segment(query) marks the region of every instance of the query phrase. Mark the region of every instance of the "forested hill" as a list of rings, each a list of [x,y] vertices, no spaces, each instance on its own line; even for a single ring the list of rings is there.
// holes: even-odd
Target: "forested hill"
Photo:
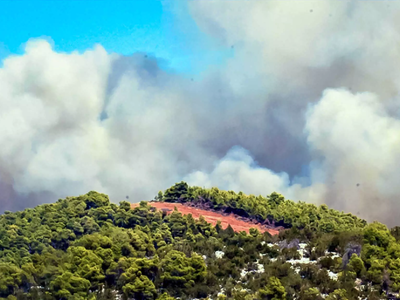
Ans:
[[[0,299],[138,299],[241,299],[384,299],[395,296],[400,288],[400,259],[399,228],[389,229],[378,222],[369,224],[351,215],[338,212],[325,206],[317,207],[309,204],[292,202],[275,193],[267,197],[258,197],[213,189],[209,190],[188,186],[184,183],[179,183],[156,196],[158,201],[179,202],[225,212],[233,212],[243,217],[286,227],[278,236],[272,236],[253,229],[248,232],[234,232],[230,226],[223,230],[219,223],[215,226],[208,223],[202,218],[196,220],[190,215],[183,215],[177,211],[170,213],[159,211],[143,202],[132,210],[130,202],[122,201],[118,205],[111,203],[106,195],[95,192],[59,200],[53,204],[46,204],[15,213],[7,212],[0,216]]]

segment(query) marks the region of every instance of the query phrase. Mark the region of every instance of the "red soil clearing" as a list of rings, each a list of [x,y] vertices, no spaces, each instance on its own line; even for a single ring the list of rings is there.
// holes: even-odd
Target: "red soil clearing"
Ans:
[[[155,202],[148,202],[149,205],[158,209],[159,210],[164,209],[168,209],[167,214],[172,213],[175,207],[184,215],[191,214],[195,219],[199,219],[200,216],[203,216],[205,220],[215,226],[217,223],[217,221],[221,221],[222,228],[226,229],[230,224],[235,232],[246,231],[248,234],[250,228],[257,228],[261,232],[268,232],[272,235],[279,234],[279,231],[275,229],[269,229],[262,226],[258,224],[254,224],[239,220],[232,214],[227,216],[214,212],[209,211],[187,206],[177,203]],[[132,208],[139,206],[139,202],[131,205]]]

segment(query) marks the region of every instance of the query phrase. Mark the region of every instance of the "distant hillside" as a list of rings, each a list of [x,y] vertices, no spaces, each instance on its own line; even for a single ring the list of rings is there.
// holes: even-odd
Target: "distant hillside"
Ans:
[[[70,197],[15,213],[7,212],[0,216],[0,299],[19,299],[74,300],[83,299],[219,299],[329,299],[395,299],[400,288],[400,227],[391,230],[379,223],[368,223],[353,216],[335,211],[324,206],[318,207],[303,203],[294,203],[275,193],[267,197],[258,197],[213,189],[207,190],[178,183],[156,197],[160,202],[154,203],[142,202],[133,206],[124,200],[118,205],[109,202],[108,196],[93,191],[77,197]],[[255,223],[271,226],[281,225],[287,229],[275,236],[252,227],[247,231],[235,232],[232,226],[224,226],[218,222],[210,223],[194,214],[183,214],[178,211],[162,211],[153,206],[179,206],[178,201],[193,212],[201,207],[218,215],[230,213]]]

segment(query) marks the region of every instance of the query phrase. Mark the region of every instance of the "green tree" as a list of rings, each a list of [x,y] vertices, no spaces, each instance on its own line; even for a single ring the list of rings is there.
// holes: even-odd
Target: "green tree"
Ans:
[[[3,296],[7,296],[14,293],[22,283],[23,272],[21,269],[14,265],[10,263],[0,263],[0,295]]]
[[[157,195],[158,196],[155,196],[154,200],[157,201],[161,202],[165,199],[162,198],[164,198],[163,193],[162,191],[159,191]]]
[[[276,207],[280,205],[280,204],[284,202],[285,199],[281,194],[274,192],[267,196],[268,202],[269,203],[271,207]]]
[[[97,288],[101,282],[105,279],[105,276],[102,269],[103,260],[98,256],[91,250],[87,250],[86,248],[78,246],[79,247],[72,247],[68,248],[69,261],[70,261],[72,267],[71,270],[78,275],[83,278],[89,280],[92,288]]]
[[[376,259],[373,259],[370,267],[367,272],[367,276],[368,280],[372,282],[372,284],[379,285],[381,285],[383,281],[383,272],[385,268],[385,261],[380,260]]]
[[[139,271],[134,275],[136,276],[131,276],[130,281],[123,286],[123,291],[126,296],[130,298],[139,299],[152,299],[155,297],[156,293],[156,289],[153,283],[154,282],[151,282],[147,276],[142,275],[140,271]],[[130,270],[127,271],[130,272]]]
[[[265,288],[260,289],[258,293],[259,299],[274,300],[282,300],[286,298],[286,292],[284,287],[281,283],[279,279],[276,277],[270,277],[267,284]]]
[[[85,202],[87,206],[87,209],[100,207],[107,206],[111,203],[110,202],[108,196],[104,194],[99,193],[95,191],[91,191],[86,194],[87,195],[82,196],[82,197]]]
[[[365,243],[376,246],[381,247],[385,249],[388,247],[390,243],[395,241],[395,239],[390,233],[390,232],[386,226],[378,222],[373,222],[365,227],[363,234],[364,234],[364,239]]]
[[[62,299],[65,299],[72,295],[76,294],[83,297],[87,296],[89,289],[91,285],[90,281],[68,271],[58,276],[50,283],[50,288],[53,293],[58,297]]]
[[[167,202],[185,202],[188,196],[188,192],[189,188],[187,183],[182,181],[182,182],[177,183],[173,186],[166,190],[164,194],[163,200]]]
[[[346,295],[346,290],[344,289],[336,289],[334,292],[330,293],[326,299],[329,300],[348,300],[347,296]]]
[[[353,253],[351,257],[347,266],[349,270],[354,272],[356,273],[358,278],[362,278],[364,275],[366,271],[364,264],[364,263],[360,257],[357,254]]]
[[[301,291],[299,299],[302,300],[321,300],[324,298],[322,298],[320,293],[318,289],[316,288],[308,288]]]
[[[161,262],[161,267],[163,270],[161,277],[165,287],[175,288],[180,287],[180,288],[189,287],[193,285],[194,283],[202,281],[207,273],[206,270],[206,266],[204,261],[198,254],[193,254],[191,258],[187,257],[184,253],[174,250],[170,250]]]
[[[168,293],[164,292],[164,293],[160,295],[157,299],[158,300],[175,300],[175,298],[170,296]]]

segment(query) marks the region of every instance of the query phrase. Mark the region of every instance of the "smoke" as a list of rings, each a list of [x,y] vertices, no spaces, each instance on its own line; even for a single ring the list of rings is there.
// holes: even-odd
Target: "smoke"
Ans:
[[[187,177],[189,182],[209,186],[217,184],[221,187],[253,193],[275,190],[279,191],[291,198],[316,203],[326,203],[335,208],[351,212],[369,220],[377,219],[393,226],[399,215],[395,212],[400,205],[396,198],[400,191],[398,185],[400,132],[399,121],[399,71],[400,54],[398,45],[400,41],[398,3],[383,1],[379,3],[346,1],[335,2],[313,1],[233,1],[228,4],[218,1],[191,1],[191,11],[200,27],[225,45],[235,47],[235,56],[223,71],[236,88],[235,94],[240,95],[255,112],[264,114],[261,118],[249,117],[265,128],[247,132],[247,137],[253,140],[252,145],[260,145],[256,149],[242,140],[238,144],[249,150],[259,163],[246,159],[250,155],[243,151],[241,164],[231,158],[230,153],[219,160],[211,171],[194,172]],[[256,103],[247,97],[253,90],[257,93]]]
[[[222,187],[227,190],[239,191],[243,191],[249,194],[258,195],[265,195],[266,191],[278,191],[284,194],[288,198],[304,198],[313,203],[318,203],[326,188],[323,184],[315,183],[311,186],[306,186],[304,178],[296,178],[291,182],[289,176],[286,172],[276,173],[266,168],[261,168],[247,150],[237,146],[235,146],[220,160],[216,164],[213,170],[209,173],[199,171],[195,171],[183,179],[192,184],[204,187],[210,187],[215,186]]]
[[[128,196],[131,201],[147,200],[181,179],[197,185],[266,195],[276,190],[292,200],[301,200],[318,204],[326,203],[335,208],[351,212],[369,220],[377,219],[394,226],[400,206],[396,198],[399,193],[400,119],[399,83],[400,57],[400,10],[396,2],[246,1],[191,1],[189,5],[191,16],[199,27],[223,47],[231,47],[235,54],[222,66],[209,68],[194,80],[162,67],[163,61],[142,53],[126,56],[108,54],[100,44],[82,53],[61,53],[54,51],[46,40],[30,40],[23,55],[6,57],[0,72],[0,203],[3,210],[15,210],[94,190],[109,194],[113,201],[118,202]]]
[[[385,221],[393,224],[398,216],[391,212],[398,205],[397,199],[400,189],[396,183],[400,175],[399,163],[400,159],[400,120],[389,116],[379,98],[375,95],[367,92],[356,94],[343,90],[326,90],[321,100],[309,111],[306,124],[310,149],[320,155],[319,164],[313,170],[315,181],[319,178],[323,178],[327,191],[324,198],[327,203],[352,212],[362,211],[363,216],[369,219],[381,218],[385,215]]]

